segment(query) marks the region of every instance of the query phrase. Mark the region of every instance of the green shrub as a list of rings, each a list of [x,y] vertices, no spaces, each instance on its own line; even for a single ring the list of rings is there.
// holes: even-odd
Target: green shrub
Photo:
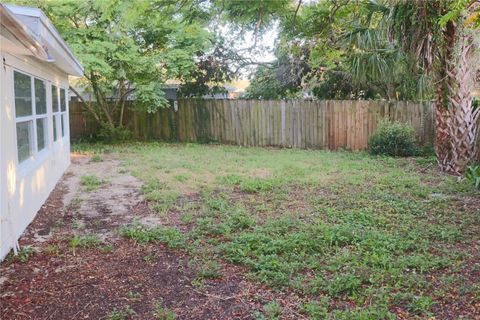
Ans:
[[[369,149],[370,153],[375,155],[404,156],[412,156],[416,154],[417,149],[417,145],[413,128],[406,124],[398,122],[393,122],[386,120],[381,120],[377,129],[369,139]]]
[[[467,180],[471,182],[476,188],[480,189],[480,165],[475,165],[473,166],[469,166],[466,171],[466,176]]]
[[[98,134],[98,139],[105,142],[124,142],[130,140],[132,137],[132,132],[127,128],[122,126],[118,127],[113,126],[110,124],[105,123],[101,127]]]

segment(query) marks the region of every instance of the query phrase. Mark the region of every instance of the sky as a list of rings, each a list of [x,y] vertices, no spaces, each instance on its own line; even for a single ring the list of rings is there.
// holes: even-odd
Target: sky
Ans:
[[[216,32],[220,33],[221,36],[228,40],[230,45],[238,52],[242,52],[245,57],[255,62],[271,62],[275,60],[274,50],[275,48],[275,42],[278,36],[278,23],[275,23],[264,33],[258,36],[255,50],[249,51],[244,49],[253,47],[255,43],[254,31],[249,31],[243,32],[230,25],[225,25],[216,29]],[[255,70],[256,66],[253,65],[241,71],[240,79],[248,79],[248,76]]]

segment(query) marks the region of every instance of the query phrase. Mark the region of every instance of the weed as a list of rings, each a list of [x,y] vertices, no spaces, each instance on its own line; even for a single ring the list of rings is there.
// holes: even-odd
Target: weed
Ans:
[[[104,253],[109,253],[113,252],[114,248],[112,245],[104,245],[99,247],[99,250]]]
[[[176,181],[180,182],[184,182],[188,180],[189,178],[190,177],[186,174],[178,174],[173,177]]]
[[[271,190],[278,184],[277,180],[270,179],[250,178],[248,179],[243,179],[240,183],[240,189],[245,192],[249,193],[253,193],[261,191],[266,191]]]
[[[142,294],[138,292],[129,291],[127,294],[127,295],[130,300],[138,300],[142,298]]]
[[[156,257],[156,253],[155,252],[151,252],[149,253],[143,257],[143,260],[148,263],[154,261]]]
[[[108,320],[125,320],[135,314],[135,311],[128,306],[122,309],[117,309],[115,308],[103,319]]]
[[[43,250],[47,253],[51,255],[60,255],[60,247],[58,245],[54,244],[53,245],[49,245]]]
[[[430,310],[434,303],[434,302],[431,297],[425,296],[415,296],[412,300],[408,305],[408,309],[415,313],[413,314],[430,316],[431,315]]]
[[[99,154],[95,154],[91,157],[90,161],[93,162],[103,162],[103,159],[101,155]]]
[[[155,319],[162,320],[175,320],[176,318],[176,314],[172,311],[164,307],[163,307],[161,302],[157,302],[155,305],[154,313]]]
[[[11,259],[14,261],[18,261],[24,263],[28,262],[28,261],[35,253],[35,249],[30,246],[25,246],[18,250],[17,255],[13,255]]]
[[[72,222],[72,227],[75,229],[83,229],[85,226],[82,220],[78,219],[73,219]]]
[[[425,318],[431,315],[434,298],[457,290],[465,296],[479,295],[478,285],[469,289],[464,281],[442,277],[447,272],[461,275],[471,257],[463,248],[477,240],[479,220],[471,201],[461,202],[476,195],[477,191],[470,185],[453,177],[442,176],[433,170],[423,170],[433,163],[430,157],[407,159],[371,156],[365,153],[266,149],[223,146],[146,143],[111,147],[114,152],[122,152],[125,168],[145,183],[141,191],[152,207],[165,215],[174,205],[183,224],[188,224],[189,232],[184,234],[174,227],[156,227],[133,224],[120,229],[121,234],[139,243],[161,243],[171,247],[184,249],[193,256],[193,267],[198,273],[191,285],[202,289],[207,279],[221,276],[217,261],[225,261],[244,266],[251,280],[261,282],[278,290],[294,291],[309,301],[302,306],[301,312],[313,319],[395,319],[394,310],[402,310],[404,318]],[[431,288],[431,273],[438,275],[434,294]],[[198,192],[191,205],[185,193]],[[266,310],[254,313],[261,320],[268,316]],[[155,261],[155,254],[146,254],[145,261]],[[192,180],[196,183],[183,184],[184,176]],[[349,304],[348,308],[337,308]]]
[[[302,304],[301,307],[302,312],[309,316],[310,319],[318,320],[325,319],[327,318],[329,311],[329,300],[327,297],[323,297],[318,301],[312,301]]]
[[[182,214],[181,218],[180,216],[181,221],[183,224],[187,224],[191,223],[194,219],[194,214],[190,212],[185,212],[187,213]]]
[[[105,182],[97,177],[98,176],[92,175],[84,175],[83,177],[82,175],[80,182],[84,189],[84,190],[88,192],[93,191],[99,188],[99,186],[103,184]]]
[[[70,245],[73,251],[74,256],[77,248],[89,248],[97,246],[101,244],[102,240],[98,235],[94,234],[89,234],[85,235],[75,235],[72,237],[70,241]]]
[[[266,318],[269,319],[273,320],[276,319],[280,319],[283,310],[281,306],[278,302],[274,301],[268,303],[263,307]]]
[[[197,277],[204,279],[212,279],[221,278],[222,274],[221,273],[221,267],[219,263],[213,260],[204,260],[200,265],[200,266],[197,271]]]
[[[127,226],[121,227],[119,231],[121,235],[127,238],[135,240],[137,243],[144,244],[151,242],[156,242],[163,243],[172,248],[177,248],[185,246],[186,238],[178,229],[169,227],[160,226],[152,227],[150,228],[146,226],[139,223],[134,223]]]

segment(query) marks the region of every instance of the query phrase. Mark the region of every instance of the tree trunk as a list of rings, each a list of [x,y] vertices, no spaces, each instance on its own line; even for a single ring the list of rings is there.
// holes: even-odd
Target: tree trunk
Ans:
[[[445,87],[443,85],[443,81],[437,85],[437,89],[435,105],[435,121],[436,125],[435,138],[435,151],[437,162],[439,166],[442,171],[449,171],[449,159],[451,158],[450,151],[450,145],[449,141],[450,137],[448,126],[449,110],[444,101],[444,95],[443,91]]]
[[[456,27],[452,21],[449,21],[446,26],[443,32],[443,37],[442,50],[440,54],[439,68],[436,81],[437,85],[435,107],[435,120],[436,124],[435,149],[438,164],[441,170],[447,172],[451,172],[450,164],[451,160],[450,131],[448,124],[450,117],[450,110],[447,99],[449,90],[449,84],[452,80],[449,75],[453,74],[452,59],[453,53],[453,49],[455,45]]]
[[[476,49],[473,40],[474,36],[466,30],[462,30],[457,37],[455,67],[453,71],[449,72],[448,76],[452,81],[449,82],[449,98],[451,105],[451,112],[448,123],[450,139],[450,146],[451,152],[449,162],[449,172],[456,174],[461,174],[469,163],[474,160],[476,152],[476,140],[478,132],[477,123],[480,113],[479,109],[474,110],[472,105],[473,101],[472,94],[475,88],[476,69],[475,62]]]

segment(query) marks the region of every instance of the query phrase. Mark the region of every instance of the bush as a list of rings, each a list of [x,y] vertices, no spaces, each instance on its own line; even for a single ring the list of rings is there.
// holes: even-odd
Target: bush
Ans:
[[[122,126],[118,127],[113,126],[109,124],[106,123],[102,125],[100,130],[98,134],[98,139],[105,142],[124,142],[130,140],[132,137],[132,132],[127,128]]]
[[[480,189],[480,165],[471,165],[473,166],[469,166],[466,171],[466,176],[467,180],[471,182],[476,188]]]
[[[369,150],[371,154],[378,155],[401,156],[399,157],[411,156],[415,155],[417,150],[417,145],[413,128],[406,124],[398,122],[393,122],[386,120],[381,120],[377,129],[369,139]]]

